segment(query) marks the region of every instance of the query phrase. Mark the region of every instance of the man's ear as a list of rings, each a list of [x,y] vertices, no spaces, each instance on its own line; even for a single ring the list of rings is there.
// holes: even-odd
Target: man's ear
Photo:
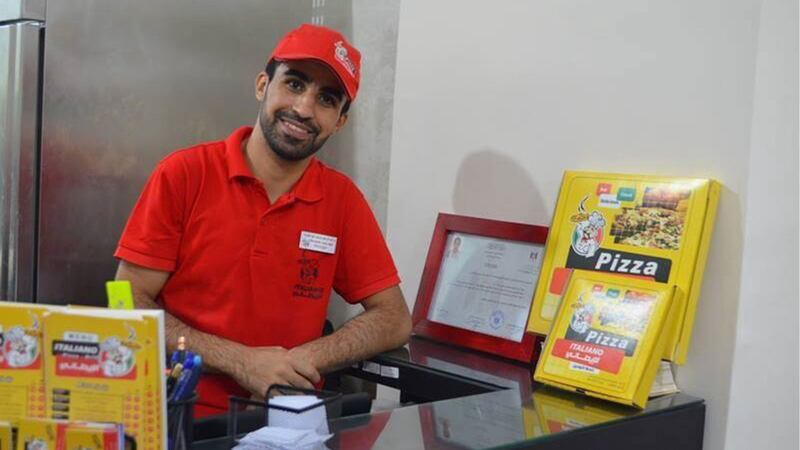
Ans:
[[[263,102],[266,95],[266,90],[269,83],[269,78],[265,71],[260,71],[255,80],[255,97],[259,102]]]

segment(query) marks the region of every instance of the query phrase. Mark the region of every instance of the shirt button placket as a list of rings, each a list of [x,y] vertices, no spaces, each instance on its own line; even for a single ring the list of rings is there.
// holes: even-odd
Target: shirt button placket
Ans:
[[[270,226],[270,221],[266,212],[261,217],[256,232],[256,236],[254,244],[254,253],[258,254],[265,255],[270,253],[270,249],[268,244],[269,240]]]
[[[258,227],[257,225],[255,240],[253,250],[254,254],[266,255],[270,253],[268,242],[269,242],[269,225],[270,221],[268,216],[270,207],[268,197],[265,188],[261,182],[254,180],[252,185],[257,194],[260,198],[259,205],[263,211],[260,217]]]

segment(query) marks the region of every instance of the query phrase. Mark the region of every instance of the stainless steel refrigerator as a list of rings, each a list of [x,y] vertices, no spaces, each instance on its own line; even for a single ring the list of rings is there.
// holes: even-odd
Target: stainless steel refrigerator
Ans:
[[[277,39],[302,22],[322,22],[348,33],[351,26],[351,1],[314,0],[167,0],[0,0],[0,299],[54,303],[105,304],[104,282],[113,278],[117,263],[112,256],[120,234],[140,190],[157,161],[175,149],[222,138],[239,125],[253,123],[258,106],[253,97],[253,81]]]

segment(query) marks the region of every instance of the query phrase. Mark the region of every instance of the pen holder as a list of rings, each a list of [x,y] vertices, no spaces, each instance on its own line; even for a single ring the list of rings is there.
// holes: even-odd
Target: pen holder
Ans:
[[[247,417],[241,410],[246,407],[254,407],[263,408],[262,418],[264,426],[280,426],[288,428],[295,428],[290,423],[300,423],[299,416],[303,414],[324,421],[324,426],[327,430],[327,421],[341,416],[342,394],[330,391],[304,389],[281,385],[273,385],[267,391],[265,401],[258,401],[236,397],[229,397],[228,426],[228,437],[231,445],[236,444],[240,434],[240,417]],[[300,407],[293,407],[276,400],[280,396],[315,396],[318,400]],[[274,416],[279,417],[283,420],[279,424],[270,423],[271,410]]]
[[[194,394],[185,400],[174,400],[167,403],[168,434],[167,434],[169,450],[190,450],[193,440],[193,427],[194,423],[193,412],[194,405],[198,396]]]

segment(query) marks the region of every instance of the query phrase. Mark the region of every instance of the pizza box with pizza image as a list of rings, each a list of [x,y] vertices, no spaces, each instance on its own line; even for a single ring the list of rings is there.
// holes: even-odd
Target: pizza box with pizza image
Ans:
[[[574,270],[582,270],[609,273],[676,286],[685,294],[677,306],[676,319],[669,331],[663,357],[682,365],[687,356],[721,185],[712,179],[667,177],[567,171],[564,175],[546,247],[542,270],[534,295],[528,326],[528,332],[546,335],[549,331],[570,273]]]
[[[587,395],[641,408],[645,406],[660,363],[670,323],[674,318],[675,307],[680,303],[680,291],[676,286],[602,273],[574,270],[570,278],[534,374],[536,381],[564,389],[583,393]]]

